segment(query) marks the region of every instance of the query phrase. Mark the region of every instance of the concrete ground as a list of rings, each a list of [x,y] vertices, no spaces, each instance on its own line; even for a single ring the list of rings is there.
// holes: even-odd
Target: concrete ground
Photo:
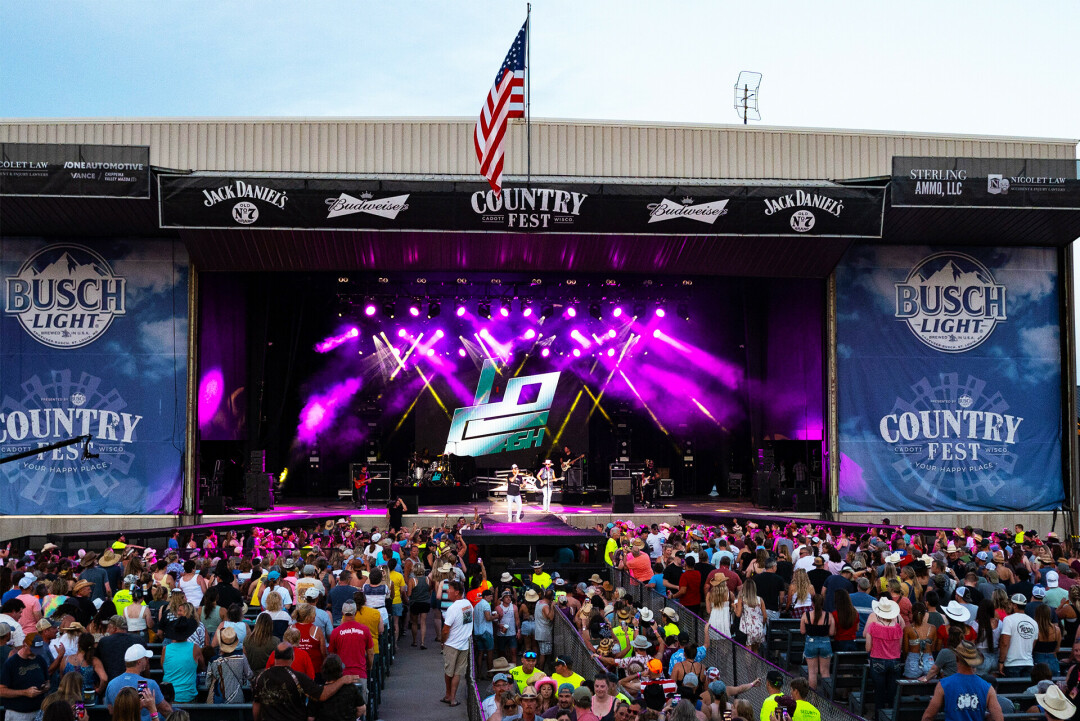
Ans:
[[[405,638],[398,640],[398,651],[383,693],[383,700],[379,710],[380,719],[384,721],[410,721],[414,719],[438,719],[442,721],[467,721],[466,690],[464,678],[459,686],[457,698],[461,705],[453,708],[439,702],[445,692],[441,648],[435,640],[435,629],[430,613],[427,619],[426,651],[411,647],[411,632],[407,632]],[[482,686],[481,692],[488,692]]]

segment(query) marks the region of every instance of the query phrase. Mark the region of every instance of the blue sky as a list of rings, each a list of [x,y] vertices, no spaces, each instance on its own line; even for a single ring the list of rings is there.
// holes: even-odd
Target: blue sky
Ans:
[[[1080,138],[1080,100],[1075,33],[1080,24],[1080,2],[1044,2],[1025,4],[998,2],[756,2],[748,3],[537,0],[533,14],[533,114],[538,117],[737,123],[731,95],[739,69],[763,72],[762,113],[766,124]],[[471,116],[477,112],[496,69],[525,14],[525,2],[231,2],[47,0],[5,3],[0,11],[0,117],[183,116]]]

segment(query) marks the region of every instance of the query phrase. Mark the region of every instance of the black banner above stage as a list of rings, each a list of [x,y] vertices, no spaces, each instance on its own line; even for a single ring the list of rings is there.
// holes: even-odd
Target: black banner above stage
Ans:
[[[0,195],[15,196],[114,197],[131,198],[150,198],[150,175],[149,148],[145,146],[122,146],[98,145],[0,143]]]
[[[237,228],[351,230],[474,231],[599,234],[809,236],[881,237],[884,189],[826,185],[784,186],[668,186],[584,184],[554,185],[537,182],[531,187],[506,187],[498,198],[485,184],[447,181],[340,180],[286,177],[176,176],[161,175],[159,179],[161,228]]]
[[[1077,161],[1058,159],[953,158],[935,157],[894,157],[891,187],[891,206],[896,207],[919,207],[923,206],[1066,209],[1080,209],[1080,182],[1077,178]]]

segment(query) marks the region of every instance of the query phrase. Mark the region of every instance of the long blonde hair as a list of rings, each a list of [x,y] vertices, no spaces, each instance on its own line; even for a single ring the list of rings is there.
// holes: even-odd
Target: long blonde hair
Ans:
[[[708,598],[712,608],[721,608],[729,602],[729,590],[726,581],[711,586],[709,591]]]
[[[739,590],[738,598],[745,606],[758,607],[760,603],[756,588],[756,582],[751,578],[747,578]]]
[[[801,602],[809,600],[814,595],[814,588],[812,584],[809,580],[807,572],[803,569],[797,569],[793,575],[793,584],[795,588],[795,601]]]

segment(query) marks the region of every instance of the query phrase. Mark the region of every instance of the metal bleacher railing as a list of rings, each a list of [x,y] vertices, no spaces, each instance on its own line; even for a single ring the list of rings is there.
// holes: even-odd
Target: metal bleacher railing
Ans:
[[[556,656],[568,657],[571,662],[573,671],[590,680],[598,673],[608,670],[594,658],[592,649],[585,641],[569,619],[560,612],[556,612],[553,627],[553,651]]]
[[[720,671],[721,679],[730,685],[740,685],[749,683],[759,678],[763,681],[769,671],[776,670],[783,674],[786,688],[795,675],[771,662],[715,629],[710,629],[706,621],[677,602],[667,598],[620,569],[610,568],[613,586],[627,589],[627,598],[659,615],[664,607],[673,608],[679,617],[678,625],[681,631],[685,631],[696,645],[705,645],[707,649],[705,665],[715,667]],[[812,691],[807,700],[820,712],[822,721],[854,721],[863,718]],[[739,696],[759,709],[767,695],[763,683]]]

